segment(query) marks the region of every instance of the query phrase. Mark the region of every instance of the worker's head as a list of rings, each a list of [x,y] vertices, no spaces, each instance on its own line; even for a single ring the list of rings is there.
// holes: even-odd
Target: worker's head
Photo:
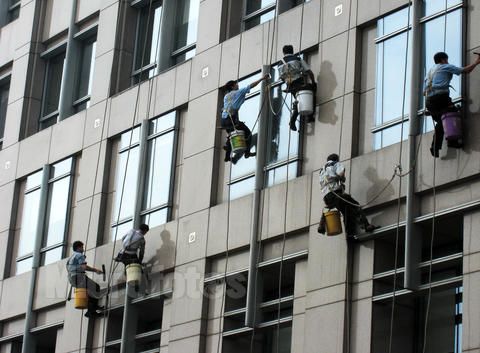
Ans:
[[[434,56],[434,60],[435,64],[448,63],[448,55],[444,52],[437,52]]]
[[[149,226],[146,224],[141,224],[139,227],[139,229],[144,236],[149,230]]]
[[[282,50],[284,55],[293,54],[294,52],[293,46],[291,45],[284,45]]]
[[[230,92],[234,90],[238,90],[238,82],[235,80],[229,80],[225,85],[225,90],[228,92]]]
[[[73,247],[73,251],[79,252],[83,252],[84,248],[83,250],[84,245],[83,242],[79,241],[75,241],[73,244],[72,249]]]
[[[338,162],[339,161],[339,157],[338,154],[332,153],[334,154],[330,154],[327,158],[327,162],[330,161],[334,162]]]

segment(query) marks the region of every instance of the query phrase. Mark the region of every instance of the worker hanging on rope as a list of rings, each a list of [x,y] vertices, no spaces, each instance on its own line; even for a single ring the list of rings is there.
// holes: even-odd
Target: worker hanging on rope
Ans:
[[[246,159],[257,154],[251,152],[252,144],[252,133],[245,123],[239,120],[239,115],[238,113],[245,100],[246,95],[250,92],[250,89],[258,85],[262,81],[268,79],[269,75],[268,74],[240,89],[237,81],[233,80],[228,81],[225,85],[226,93],[224,97],[224,104],[221,116],[221,127],[226,130],[229,135],[223,148],[226,151],[224,160],[225,162],[230,161],[235,165],[242,155],[244,155]],[[231,156],[232,150],[232,144],[237,141],[233,141],[232,134],[239,131],[242,132],[246,145],[241,149],[239,149],[240,152],[235,151],[233,157]]]
[[[324,167],[320,170],[320,183],[324,202],[327,208],[331,209],[336,208],[342,213],[344,221],[347,238],[354,238],[357,234],[357,224],[359,223],[365,231],[370,232],[379,227],[370,224],[365,215],[358,202],[348,194],[344,192],[345,188],[345,168],[343,164],[339,162],[339,156],[336,154],[332,154],[327,157],[327,162]],[[317,232],[324,234],[326,231],[325,217],[323,211]]]
[[[308,64],[302,59],[298,55],[294,55],[293,45],[285,45],[283,48],[283,52],[284,56],[281,64],[278,69],[280,77],[287,85],[285,92],[290,93],[294,96],[295,99],[292,106],[292,110],[289,125],[292,131],[296,131],[296,121],[300,111],[300,115],[306,117],[308,122],[315,122],[315,117],[316,95],[317,85],[315,81],[315,77]],[[299,100],[303,100],[299,110]]]
[[[68,280],[73,288],[86,288],[88,296],[88,305],[85,317],[92,318],[103,315],[102,314],[103,307],[98,306],[98,300],[105,294],[100,289],[100,287],[97,283],[86,276],[86,271],[94,272],[101,275],[103,271],[87,265],[86,258],[84,254],[84,244],[80,241],[75,241],[73,244],[73,253],[67,261],[66,265],[68,273]]]
[[[129,230],[127,234],[122,237],[122,248],[119,253],[115,259],[115,261],[122,262],[126,266],[134,263],[141,264],[144,258],[145,246],[146,243],[144,238],[149,230],[149,226],[146,224],[141,224],[138,229],[133,229]]]
[[[434,55],[435,65],[430,69],[425,79],[424,95],[426,96],[426,108],[430,113],[434,122],[435,128],[435,132],[430,150],[432,155],[436,158],[439,157],[439,151],[442,147],[444,135],[444,127],[442,123],[442,116],[448,113],[458,112],[457,108],[453,103],[450,97],[449,92],[450,83],[454,74],[459,75],[463,73],[467,74],[473,71],[476,66],[480,64],[480,55],[477,53],[477,59],[471,64],[465,67],[459,67],[449,64],[448,59],[448,55],[444,52],[439,52]],[[449,147],[461,148],[463,144],[461,136],[453,134],[450,137],[447,130],[447,141]],[[447,129],[449,127],[448,122],[446,122]]]

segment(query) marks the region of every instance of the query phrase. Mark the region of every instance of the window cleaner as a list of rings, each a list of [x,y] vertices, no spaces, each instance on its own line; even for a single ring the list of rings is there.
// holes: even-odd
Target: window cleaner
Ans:
[[[444,134],[446,131],[446,138],[449,147],[461,148],[463,145],[463,138],[461,132],[461,125],[460,114],[457,107],[453,103],[449,94],[450,83],[454,74],[459,75],[463,73],[467,74],[473,71],[480,62],[480,54],[476,53],[477,59],[471,64],[462,68],[449,64],[448,59],[448,55],[444,52],[439,52],[434,55],[435,65],[430,69],[425,79],[424,95],[426,96],[426,108],[430,113],[434,122],[435,127],[435,131],[430,150],[433,157],[439,157],[439,151],[442,146]]]
[[[315,122],[315,117],[316,95],[317,85],[315,81],[315,77],[308,64],[302,59],[298,55],[294,55],[292,45],[284,45],[283,50],[284,57],[283,58],[282,63],[279,67],[280,78],[286,83],[287,87],[285,92],[290,93],[294,96],[295,99],[292,106],[292,111],[289,125],[292,131],[296,131],[296,120],[299,114],[306,117],[308,122]]]
[[[323,199],[330,212],[333,208],[339,210],[343,216],[347,239],[354,239],[357,233],[356,228],[358,222],[366,232],[371,232],[379,227],[369,223],[365,215],[358,202],[348,194],[344,192],[345,188],[345,167],[339,161],[339,156],[336,154],[332,154],[327,157],[327,162],[324,167],[320,170],[320,183],[324,197]],[[324,234],[329,225],[328,220],[326,225],[325,214],[323,210],[318,230],[319,233]],[[330,224],[337,230],[339,226],[335,226],[334,221]],[[328,235],[335,235],[330,233]]]
[[[125,265],[127,284],[135,287],[137,291],[140,285],[143,271],[142,262],[144,257],[145,247],[145,236],[149,230],[149,226],[146,224],[141,224],[138,229],[130,229],[122,238],[122,248],[117,256],[114,260],[118,262],[121,262]]]
[[[228,134],[226,142],[223,148],[226,151],[224,161],[226,162],[230,161],[234,164],[236,164],[243,154],[246,159],[257,154],[251,152],[252,142],[252,133],[245,123],[239,120],[238,112],[245,101],[245,97],[249,93],[251,88],[257,86],[260,82],[269,78],[268,74],[239,90],[238,81],[232,80],[228,81],[224,87],[227,92],[224,97],[224,104],[221,116],[221,127],[226,130]],[[230,156],[233,151],[233,157]]]
[[[105,274],[104,268],[103,271],[87,265],[86,258],[84,254],[84,244],[80,241],[75,241],[73,244],[73,253],[67,261],[66,266],[68,273],[68,279],[71,285],[75,290],[75,297],[74,304],[76,308],[81,309],[88,308],[85,317],[92,318],[102,315],[103,308],[98,306],[98,300],[104,296],[105,292],[100,290],[100,287],[97,283],[86,276],[86,271],[94,272],[98,274]]]

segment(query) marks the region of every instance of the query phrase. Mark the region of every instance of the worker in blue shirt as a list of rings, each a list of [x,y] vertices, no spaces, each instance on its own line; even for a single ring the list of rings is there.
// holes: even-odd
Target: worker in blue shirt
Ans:
[[[224,104],[221,116],[221,127],[225,129],[229,133],[236,129],[244,132],[247,146],[245,154],[245,159],[256,155],[250,151],[251,147],[251,131],[241,120],[240,122],[238,112],[245,100],[246,96],[250,91],[250,89],[258,85],[260,82],[269,78],[268,73],[266,75],[243,88],[239,89],[238,82],[234,80],[228,81],[225,85],[225,89],[227,92],[224,97]],[[224,162],[230,161],[230,159],[234,165],[242,155],[235,155],[231,159],[231,146],[228,138],[224,147],[226,152]]]
[[[86,275],[86,271],[102,274],[102,270],[97,269],[93,267],[87,266],[86,257],[84,254],[84,244],[80,241],[75,241],[73,244],[73,253],[67,261],[66,265],[68,273],[68,279],[73,288],[87,288],[88,298],[88,309],[85,316],[89,318],[93,318],[101,315],[100,311],[104,308],[98,306],[98,301],[103,295],[99,285],[88,277]]]
[[[439,157],[439,151],[443,144],[444,131],[441,119],[442,115],[450,111],[458,111],[450,98],[449,91],[450,83],[454,74],[459,75],[463,73],[467,74],[473,71],[476,66],[480,63],[480,55],[477,54],[477,59],[471,64],[465,67],[458,67],[448,63],[448,55],[444,52],[439,52],[434,55],[435,65],[430,69],[425,79],[425,85],[424,94],[426,97],[426,107],[431,114],[435,127],[435,132],[430,150],[432,155],[436,158]],[[460,145],[452,147],[462,147]]]

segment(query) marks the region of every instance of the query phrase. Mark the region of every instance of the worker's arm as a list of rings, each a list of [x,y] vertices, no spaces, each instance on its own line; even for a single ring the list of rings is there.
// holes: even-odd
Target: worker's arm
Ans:
[[[81,265],[84,270],[87,271],[94,272],[98,274],[104,273],[102,271],[102,270],[97,269],[93,267],[91,267],[89,266],[85,263]]]
[[[315,76],[314,75],[312,71],[310,70],[309,70],[306,72],[315,88],[316,88]]]
[[[143,261],[145,249],[145,242],[144,240],[140,243],[139,250],[139,255],[138,253],[139,262],[142,263]]]
[[[476,66],[480,64],[480,54],[476,53],[475,54],[477,55],[477,59],[471,64],[463,68],[463,72],[469,74],[467,73],[471,73],[474,70]]]
[[[259,79],[251,83],[250,84],[250,88],[252,88],[256,86],[262,81],[267,79],[271,76],[268,74],[265,75]]]

